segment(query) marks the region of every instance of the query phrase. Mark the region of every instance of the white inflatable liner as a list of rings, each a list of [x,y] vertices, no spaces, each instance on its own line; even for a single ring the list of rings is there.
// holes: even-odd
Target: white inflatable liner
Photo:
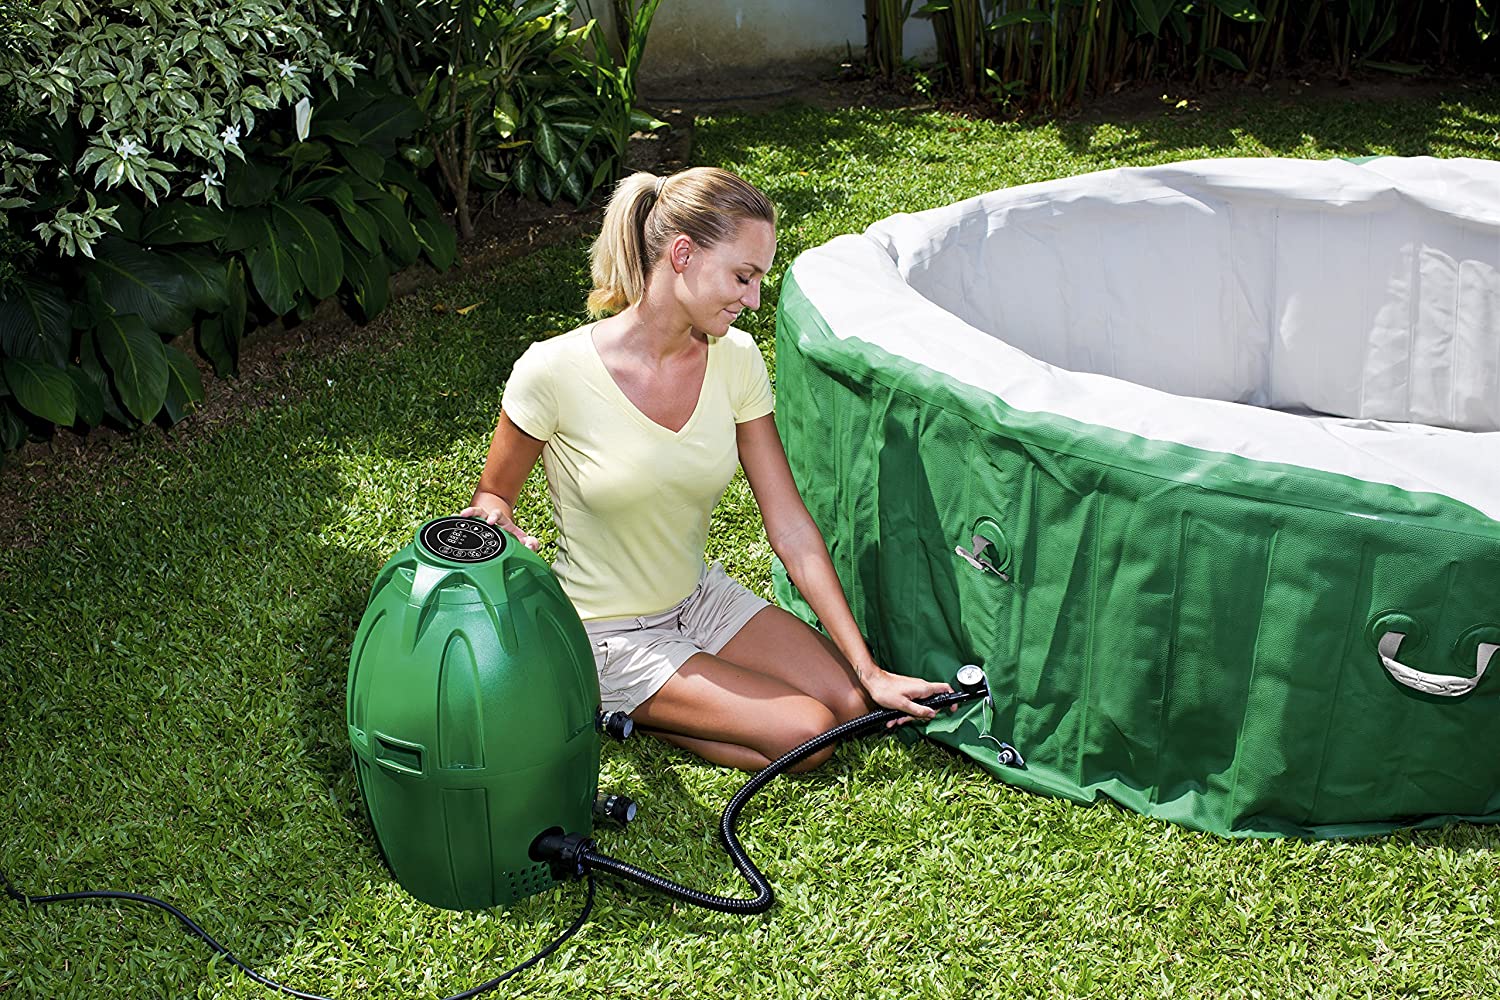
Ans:
[[[1500,164],[1482,160],[1388,159],[1367,162],[1228,159],[1114,170],[998,191],[932,211],[890,217],[858,236],[843,236],[798,258],[798,283],[839,338],[855,338],[996,395],[1012,407],[1117,429],[1142,437],[1449,496],[1500,521]]]

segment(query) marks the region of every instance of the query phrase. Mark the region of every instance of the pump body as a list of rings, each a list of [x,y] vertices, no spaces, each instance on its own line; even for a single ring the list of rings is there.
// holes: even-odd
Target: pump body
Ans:
[[[545,830],[592,831],[600,752],[598,683],[589,644],[580,620],[545,561],[504,533],[477,519],[449,517],[430,521],[379,572],[354,640],[347,683],[347,723],[358,780],[382,853],[399,883],[413,896],[435,906],[463,911],[507,904],[553,885],[551,868],[530,858],[530,846]]]

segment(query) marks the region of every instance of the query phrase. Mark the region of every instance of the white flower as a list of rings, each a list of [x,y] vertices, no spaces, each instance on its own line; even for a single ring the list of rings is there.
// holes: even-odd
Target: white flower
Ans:
[[[235,125],[230,125],[221,133],[220,138],[222,143],[227,146],[233,145],[237,147],[240,134],[240,128]]]
[[[141,146],[132,138],[127,137],[116,144],[115,151],[118,157],[123,160],[127,160],[143,151]]]
[[[210,172],[206,172],[201,175],[201,179],[205,189],[223,186],[216,175]]]
[[[283,79],[291,79],[299,68],[288,60],[284,60],[279,63],[279,71]]]

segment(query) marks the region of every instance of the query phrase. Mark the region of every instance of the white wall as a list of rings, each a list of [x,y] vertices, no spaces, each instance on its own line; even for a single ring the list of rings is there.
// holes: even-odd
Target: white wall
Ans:
[[[830,62],[830,66],[844,59],[851,50],[856,58],[862,57],[865,43],[864,0],[663,0],[655,17],[641,69],[643,81],[679,79],[733,71],[741,75],[744,71],[788,63]],[[930,61],[936,58],[936,45],[930,21],[913,17],[904,27],[904,57]],[[608,0],[592,0],[593,14],[609,26]]]

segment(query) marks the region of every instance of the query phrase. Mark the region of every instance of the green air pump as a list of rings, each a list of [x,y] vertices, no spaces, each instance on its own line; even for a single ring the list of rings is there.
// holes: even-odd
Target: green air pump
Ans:
[[[553,868],[533,860],[529,851],[541,833],[556,830],[592,832],[600,753],[599,689],[589,643],[579,618],[544,560],[505,533],[476,518],[441,517],[422,524],[413,542],[396,553],[378,573],[354,641],[348,674],[346,716],[358,780],[382,853],[399,883],[418,900],[451,910],[478,909],[507,904],[554,885]]]

